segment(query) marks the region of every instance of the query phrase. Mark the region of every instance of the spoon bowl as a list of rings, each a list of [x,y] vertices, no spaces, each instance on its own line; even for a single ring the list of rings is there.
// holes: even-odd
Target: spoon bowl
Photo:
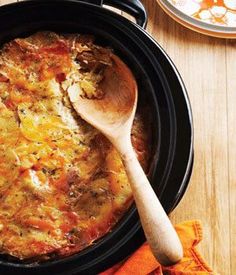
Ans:
[[[104,72],[103,80],[99,83],[99,88],[102,92],[102,97],[90,99],[81,95],[81,91],[78,85],[73,86],[68,92],[70,99],[75,109],[82,118],[99,130],[111,140],[116,134],[120,134],[120,129],[127,125],[131,131],[132,123],[136,110],[138,93],[137,90],[137,85],[129,68],[116,56],[113,53],[111,57],[112,66],[107,67]]]

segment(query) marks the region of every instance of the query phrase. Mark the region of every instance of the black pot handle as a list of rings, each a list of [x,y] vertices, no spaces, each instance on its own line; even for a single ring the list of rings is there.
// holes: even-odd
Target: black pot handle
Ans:
[[[140,1],[141,0],[103,0],[102,3],[102,4],[109,5],[109,6],[117,8],[125,12],[126,12],[135,18],[138,25],[140,25],[142,28],[146,28],[147,22],[147,14],[145,9],[143,5]]]
[[[147,14],[145,9],[143,5],[140,1],[141,0],[83,0],[86,2],[91,3],[97,5],[108,5],[112,7],[117,8],[125,12],[126,12],[135,18],[138,25],[139,25],[143,28],[146,28],[147,22]]]

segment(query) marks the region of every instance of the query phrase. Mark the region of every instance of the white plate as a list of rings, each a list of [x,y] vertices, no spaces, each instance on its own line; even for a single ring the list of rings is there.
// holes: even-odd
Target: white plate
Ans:
[[[210,12],[221,13],[219,17],[227,16],[229,11],[233,17],[234,18],[229,17],[232,21],[228,21],[230,25],[224,25],[216,22],[212,23],[207,21],[210,21],[206,18],[210,15],[206,13],[200,15],[205,19],[201,20],[191,16],[194,12],[199,11],[198,6],[203,0],[156,0],[159,4],[167,14],[168,14],[175,20],[185,26],[191,29],[204,34],[217,37],[230,38],[236,38],[236,0],[224,0],[225,4],[234,9],[231,11],[226,10],[217,8],[217,0],[215,0],[216,4],[213,8],[211,8]],[[175,6],[172,2],[179,3]],[[222,11],[226,13],[222,16]],[[204,11],[209,12],[209,9]],[[235,20],[234,16],[235,14]]]

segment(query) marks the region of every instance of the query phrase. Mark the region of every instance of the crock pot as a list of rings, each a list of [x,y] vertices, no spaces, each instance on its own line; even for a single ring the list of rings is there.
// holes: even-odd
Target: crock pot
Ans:
[[[193,129],[191,111],[189,102],[184,84],[176,68],[168,56],[156,41],[142,28],[146,26],[147,18],[145,9],[139,0],[93,0],[88,1],[56,0],[47,1],[41,0],[34,1],[30,0],[16,3],[0,7],[0,45],[17,37],[24,37],[40,30],[48,30],[63,33],[79,33],[94,34],[97,43],[113,48],[115,53],[123,59],[133,72],[138,83],[139,97],[139,103],[148,105],[153,120],[152,127],[153,142],[152,147],[152,158],[149,176],[150,181],[163,206],[167,213],[174,209],[182,197],[188,184],[192,169],[193,159]],[[145,239],[134,203],[126,214],[111,232],[91,246],[77,254],[61,259],[56,259],[40,263],[31,263],[15,261],[5,256],[0,256],[0,275],[18,275],[53,274],[57,275],[96,274],[127,257],[144,242]],[[127,19],[103,7],[102,4],[113,6],[127,12],[136,18],[137,24],[133,23]]]

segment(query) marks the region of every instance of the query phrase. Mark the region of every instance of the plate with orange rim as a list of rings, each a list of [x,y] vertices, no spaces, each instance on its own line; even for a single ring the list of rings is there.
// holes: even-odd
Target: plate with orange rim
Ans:
[[[157,0],[158,4],[163,8],[163,10],[175,20],[186,27],[195,31],[208,35],[216,37],[236,39],[236,0]]]

